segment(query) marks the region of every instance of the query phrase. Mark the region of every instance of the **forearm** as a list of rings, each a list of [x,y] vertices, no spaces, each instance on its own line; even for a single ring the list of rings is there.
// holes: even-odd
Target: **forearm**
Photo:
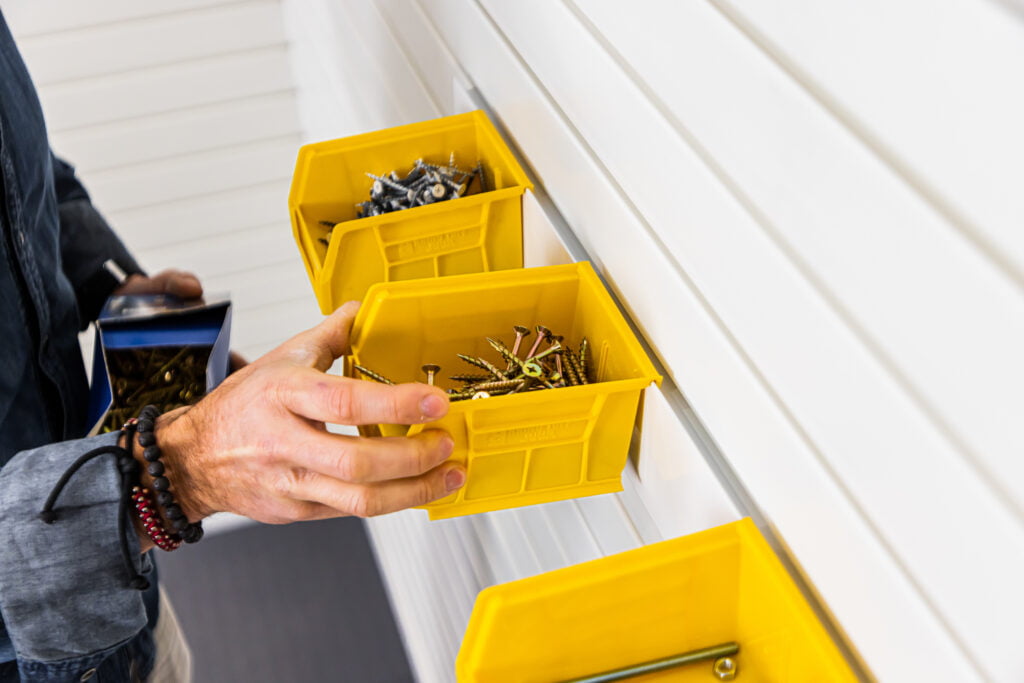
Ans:
[[[213,512],[200,502],[204,498],[199,494],[197,478],[191,476],[193,472],[189,466],[189,443],[195,438],[188,430],[169,429],[190,407],[183,407],[162,415],[157,419],[154,431],[157,447],[160,451],[159,465],[162,471],[161,475],[171,482],[171,492],[176,502],[190,522],[198,522]],[[155,494],[153,483],[155,477],[151,469],[153,463],[145,458],[146,449],[138,442],[138,435],[134,433],[130,445],[127,437],[122,437],[122,445],[130,451],[140,467],[140,486]],[[145,529],[140,516],[133,515],[136,531],[143,554],[156,545]],[[172,522],[161,505],[156,505],[154,511],[160,518],[165,529],[172,530]]]

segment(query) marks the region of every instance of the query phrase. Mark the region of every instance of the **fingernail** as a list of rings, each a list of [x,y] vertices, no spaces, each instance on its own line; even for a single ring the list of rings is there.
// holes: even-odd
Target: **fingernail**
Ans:
[[[439,445],[439,450],[445,459],[452,454],[454,447],[454,442],[451,436],[446,435],[441,438]]]
[[[460,468],[453,468],[446,473],[445,478],[446,487],[448,491],[453,491],[462,487],[465,482],[465,472]]]
[[[420,404],[420,411],[422,416],[428,419],[442,417],[446,411],[446,401],[439,396],[432,394],[421,399]]]

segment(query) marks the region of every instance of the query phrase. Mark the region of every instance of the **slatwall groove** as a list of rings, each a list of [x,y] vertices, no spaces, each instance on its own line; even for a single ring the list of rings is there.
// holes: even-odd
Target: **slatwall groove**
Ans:
[[[56,35],[51,34],[21,41],[19,47],[27,61],[33,64],[32,74],[37,86],[56,86],[68,82],[88,82],[93,78],[103,78],[147,69],[253,50],[284,44],[280,18],[280,8],[275,4],[253,4],[208,8],[204,11],[134,22],[131,26],[116,24]]]
[[[221,150],[225,151],[258,141],[300,134],[295,117],[295,92],[289,89],[282,92],[239,99],[105,124],[100,124],[61,132],[58,154],[73,159],[88,159],[88,166],[78,165],[81,171],[91,173],[142,164],[154,164],[204,151]],[[110,137],[116,137],[123,143],[114,147],[109,144]]]
[[[541,572],[546,572],[565,567],[569,564],[569,559],[550,526],[542,506],[529,506],[517,510],[516,516],[522,527],[534,554],[538,559]]]
[[[297,272],[301,272],[302,266],[289,231],[279,222],[255,228],[221,233],[175,247],[166,246],[154,251],[140,251],[136,254],[142,264],[159,263],[158,269],[170,268],[177,264],[182,268],[195,271],[203,279],[216,276],[225,277],[248,271],[259,271],[266,267],[286,262],[291,263]]]
[[[239,344],[251,346],[267,344],[276,345],[302,331],[314,326],[322,321],[323,317],[309,296],[301,296],[291,300],[272,304],[266,304],[248,311],[245,316],[239,316],[232,321],[233,328],[232,338],[237,339]]]
[[[1024,142],[1017,125],[1024,112],[1024,99],[1001,83],[1020,77],[1013,68],[1024,56],[1020,46],[1024,29],[1018,22],[1007,22],[1001,10],[986,3],[952,2],[937,8],[928,3],[911,3],[893,14],[889,5],[859,6],[856,19],[870,19],[883,12],[890,31],[875,31],[876,40],[871,50],[857,55],[862,72],[870,75],[878,66],[863,59],[872,55],[890,56],[895,51],[916,50],[937,60],[931,74],[942,74],[941,83],[914,84],[914,97],[869,98],[852,96],[843,76],[833,79],[831,89],[809,73],[819,66],[802,54],[803,65],[792,58],[748,17],[759,18],[757,9],[722,0],[710,3],[803,87],[952,224],[999,271],[1024,291],[1024,244],[1018,228],[1024,216],[1024,203],[1017,199],[1014,180],[1024,170],[1019,161]],[[960,112],[961,106],[941,107],[942,101],[963,90],[965,96],[986,104],[988,125],[966,130],[951,112]],[[938,129],[932,118],[948,125],[928,146],[942,145],[944,158],[925,158],[922,140],[914,131]],[[910,127],[883,110],[907,108],[920,117]],[[858,20],[836,38],[847,48],[862,29]],[[814,27],[820,18],[814,12],[802,15],[808,26]],[[888,59],[886,64],[909,76],[900,60]],[[967,61],[979,53],[990,59],[977,63]],[[983,78],[975,77],[980,66],[990,72]],[[979,184],[973,177],[984,172],[986,181]],[[891,77],[874,79],[881,84],[897,80]],[[988,31],[981,40],[970,31]],[[776,10],[785,9],[785,2],[774,4]],[[915,37],[910,41],[904,40],[908,32]],[[929,76],[918,68],[916,76]],[[914,60],[903,60],[913,69]]]
[[[629,72],[634,80],[639,80],[646,95],[656,103],[662,115],[672,123],[683,138],[701,153],[703,161],[714,169],[722,182],[728,184],[736,197],[769,233],[807,279],[814,283],[821,295],[827,298],[831,306],[843,317],[846,324],[872,352],[901,385],[903,390],[913,398],[921,410],[928,415],[936,429],[941,431],[972,463],[979,473],[1000,497],[1005,505],[1024,521],[1024,475],[1018,474],[1009,478],[1011,482],[1018,482],[1019,488],[1007,488],[1005,473],[999,472],[991,462],[987,462],[979,455],[989,449],[973,447],[962,434],[952,427],[950,420],[956,414],[955,410],[941,410],[935,403],[907,374],[899,364],[840,298],[833,293],[833,287],[823,280],[773,224],[773,222],[715,161],[713,155],[702,147],[671,110],[619,55],[620,67]],[[995,331],[985,336],[996,339],[1008,336],[1012,339],[1020,339],[1024,328],[1006,328],[1009,334],[1000,334]],[[1021,311],[1007,307],[1006,320],[1021,319]],[[588,24],[592,34],[598,30],[576,10],[577,17]],[[612,46],[595,35],[610,53],[617,54]],[[974,391],[965,390],[957,393],[974,396]],[[973,433],[986,433],[985,429],[978,428]],[[1020,375],[1019,367],[1013,376]],[[1017,386],[1012,380],[1008,383]]]
[[[96,5],[80,3],[75,0],[8,0],[4,5],[3,10],[10,24],[18,28],[18,36],[29,38],[41,35],[83,31],[104,26],[119,25],[130,27],[136,22],[163,17],[172,17],[191,12],[204,12],[211,6],[226,6],[244,4],[257,4],[252,0],[178,0],[174,2],[161,2],[139,3],[132,0],[113,0]],[[260,2],[276,3],[272,0],[256,0]]]
[[[1021,596],[1006,596],[999,587],[1013,583],[1012,576],[1022,571],[1021,536],[1017,521],[993,503],[991,494],[934,429],[929,430],[925,417],[909,408],[906,396],[890,391],[884,384],[884,373],[869,366],[860,369],[856,377],[842,377],[843,372],[833,374],[838,380],[832,386],[873,382],[878,406],[867,422],[881,426],[877,434],[889,436],[888,441],[855,431],[880,454],[890,451],[890,458],[875,458],[876,470],[864,469],[865,458],[850,454],[840,457],[856,443],[837,433],[817,431],[812,437],[817,452],[828,459],[827,468],[860,501],[858,507],[876,520],[876,529],[886,531],[888,547],[901,553],[900,562],[907,567],[928,595],[930,605],[941,604],[946,625],[954,625],[961,640],[967,632],[964,623],[971,623],[973,649],[987,650],[987,662],[1007,649],[996,644],[1006,630]],[[769,366],[768,382],[776,396],[793,410],[794,399],[799,406],[791,414],[799,424],[816,425],[802,413],[819,411],[829,404],[807,399],[812,395],[805,389],[803,395],[782,394],[786,388]],[[877,483],[874,473],[880,466],[913,478],[929,468],[928,485],[914,492],[927,506],[908,509],[904,502],[908,491],[893,479]],[[960,549],[975,547],[967,555],[982,558],[995,541],[999,546],[1000,560],[983,563],[955,563],[956,554],[949,551],[948,539],[952,538]],[[513,29],[520,32],[519,45],[526,45],[521,32],[528,31],[534,46],[545,45],[533,13],[531,21]],[[930,452],[914,461],[910,454],[895,451],[895,437],[903,438],[909,447],[924,445]],[[808,331],[817,334],[826,349],[843,348],[834,334],[830,337],[812,329]],[[922,536],[920,525],[937,522],[945,533]],[[514,19],[511,15],[523,8],[520,3],[513,12],[509,5],[500,7],[505,25]],[[990,577],[1001,574],[998,581],[980,582],[970,580],[982,571]],[[599,112],[591,97],[575,112]],[[600,70],[603,86],[614,88],[607,70]],[[590,140],[598,139],[594,127],[586,126],[583,133]],[[571,38],[563,22],[558,33],[562,41]],[[764,349],[753,349],[759,363],[764,363]],[[851,395],[872,396],[861,387],[856,387]],[[1014,656],[1004,654],[1006,667],[1013,668]],[[813,381],[828,375],[818,366]],[[759,339],[770,338],[766,327],[758,331]],[[792,291],[781,301],[800,301]],[[617,140],[616,150],[633,149]],[[697,15],[686,26],[697,26]],[[716,309],[729,310],[718,300]],[[493,11],[500,9],[496,3],[488,3]],[[639,126],[638,130],[650,131],[649,126]],[[890,396],[876,393],[883,388]],[[853,356],[859,363],[862,354]],[[989,633],[980,636],[986,626]],[[1015,367],[1006,368],[1014,375]],[[726,138],[734,139],[732,130]],[[752,335],[742,335],[748,342]]]
[[[111,212],[121,211],[173,201],[188,197],[199,197],[257,184],[279,177],[282,169],[293,166],[299,142],[291,133],[281,138],[269,140],[246,146],[234,154],[226,154],[222,151],[193,155],[154,167],[148,167],[131,174],[120,171],[99,172],[89,183],[90,192],[97,201],[98,205]]]
[[[424,598],[431,596],[422,573],[415,571],[410,572],[403,556],[413,547],[405,526],[395,515],[388,520],[371,520],[369,527],[375,541],[384,536],[383,540],[374,543],[375,547],[391,548],[393,543],[398,548],[389,561],[388,574],[401,576],[403,580],[388,583],[389,591],[396,591],[396,598],[392,604],[401,622],[415,621],[416,609]],[[447,650],[439,640],[439,633],[435,630],[406,641],[408,653],[417,673],[443,670],[438,659]],[[383,522],[390,522],[387,536],[377,533]],[[424,682],[443,679],[423,677]]]
[[[589,230],[581,236],[604,271],[609,259],[622,267],[611,270],[610,285],[618,287],[635,279],[626,263],[645,263],[643,291],[649,291],[663,284],[658,270],[665,258],[664,252],[652,250],[649,244],[617,243],[610,251],[593,248],[595,240],[599,243],[621,230],[622,226],[636,224],[637,218],[624,213],[622,205],[607,202],[604,195],[596,191],[592,183],[601,176],[587,176],[590,187],[576,182],[574,176],[550,172],[566,165],[564,159],[575,159],[585,147],[570,132],[571,145],[562,144],[559,138],[545,138],[543,145],[524,144],[523,140],[537,137],[547,124],[544,117],[553,109],[546,96],[525,94],[524,88],[539,88],[535,82],[520,83],[509,76],[524,68],[517,65],[503,71],[500,83],[496,85],[494,73],[509,59],[496,50],[503,45],[508,48],[502,37],[469,13],[457,12],[450,3],[431,3],[430,10],[435,29],[444,33],[450,47],[459,57],[483,91],[491,97],[499,112],[512,118],[511,128],[542,173],[549,172],[559,188],[555,200],[571,222],[585,228],[598,217],[610,224],[605,234]],[[948,636],[935,628],[919,605],[908,599],[906,576],[892,571],[897,569],[878,555],[877,539],[863,533],[865,528],[848,516],[851,509],[840,507],[843,496],[828,479],[823,479],[811,469],[788,468],[788,483],[822,497],[822,512],[843,513],[831,521],[837,529],[847,527],[846,546],[836,547],[828,557],[815,551],[817,544],[804,546],[796,531],[805,520],[775,505],[774,515],[787,518],[787,540],[802,559],[805,555],[820,566],[835,565],[839,573],[811,573],[819,587],[834,583],[842,573],[841,568],[857,561],[854,557],[871,557],[875,563],[867,567],[879,570],[870,575],[877,595],[885,594],[888,604],[903,603],[901,620],[891,624],[885,642],[876,640],[880,653],[891,653],[894,640],[933,637],[940,641]],[[720,436],[720,441],[733,458],[739,461],[748,476],[754,476],[752,470],[764,469],[764,452],[772,452],[774,442],[781,448],[779,455],[805,452],[809,444],[792,441],[792,433],[777,431],[771,422],[764,422],[757,441],[745,443],[749,430],[728,429],[729,418],[749,408],[737,409],[739,405],[751,398],[750,408],[756,416],[765,408],[770,415],[779,408],[762,402],[765,389],[762,378],[748,390],[735,391],[728,413],[717,412],[715,403],[698,402],[698,410]],[[675,315],[693,324],[690,334],[678,340],[672,354],[693,342],[704,347],[704,357],[709,361],[721,353],[723,347],[711,346],[699,335],[694,335],[695,330],[707,330],[707,320],[700,317],[715,318],[714,309],[701,300],[698,317],[692,317],[687,299],[696,291],[689,282]],[[687,394],[702,396],[703,387],[719,387],[726,376],[737,380],[755,375],[748,360],[743,360],[743,374],[736,375],[729,362],[718,365],[719,372],[704,385],[701,376],[704,367],[693,367]],[[666,321],[660,318],[656,308],[640,296],[622,299],[628,301],[634,315],[650,338],[658,339],[658,330]],[[821,590],[831,601],[843,601],[846,620],[863,611],[863,603],[850,599],[837,586],[835,592]],[[513,99],[518,102],[542,102],[542,109],[530,108],[530,124],[515,126],[520,113],[504,104]],[[946,666],[934,668],[940,678],[956,670],[968,676],[961,660],[957,660],[955,647],[936,650],[951,657]],[[844,566],[836,563],[837,558],[854,550],[850,538],[868,544]],[[875,638],[880,634],[874,614],[863,614],[861,623],[870,624],[870,630],[863,632]],[[588,206],[580,207],[572,201],[574,196],[587,198]],[[546,158],[557,154],[561,166],[546,164]],[[748,447],[760,452],[761,456],[750,458],[744,456]],[[444,32],[448,24],[461,25],[464,30]],[[734,340],[730,340],[726,347],[742,356]],[[593,161],[571,167],[581,181],[579,170]],[[772,481],[775,475],[765,470],[762,481]],[[716,322],[713,335],[725,334],[720,324]],[[616,187],[608,186],[609,196],[616,197]],[[917,620],[913,629],[904,628],[913,618]],[[576,196],[571,192],[577,183],[580,190]],[[605,181],[598,179],[598,186],[604,191]],[[819,512],[817,523],[826,523]],[[477,53],[487,54],[487,59],[481,60]],[[673,287],[665,287],[664,291],[680,291]],[[761,491],[760,497],[765,498],[770,491]],[[870,574],[866,573],[858,579],[863,582]],[[662,347],[662,355],[669,354],[669,349]],[[586,208],[579,217],[574,217],[581,208]],[[563,121],[558,121],[559,126],[569,129]],[[791,444],[782,448],[782,441]],[[465,30],[467,22],[473,29]],[[889,661],[898,668],[900,663]]]
[[[426,79],[420,64],[420,59],[411,54],[405,41],[401,39],[393,23],[388,16],[382,9],[380,2],[373,2],[372,8],[387,31],[396,48],[403,56],[420,89],[427,98],[436,116],[440,116],[445,110],[438,101],[434,93],[426,84]]]
[[[205,289],[210,292],[230,291],[232,298],[232,305],[235,315],[242,315],[263,305],[279,303],[300,298],[307,298],[313,294],[302,265],[297,257],[277,264],[267,265],[257,271],[243,271],[222,275],[207,275],[202,280]]]
[[[405,53],[397,47],[389,52],[380,52],[373,50],[369,41],[391,35],[387,24],[370,2],[357,3],[339,3],[338,8],[353,24],[361,26],[361,30],[354,34],[367,58],[359,64],[360,68],[373,74],[372,79],[379,86],[375,89],[386,93],[388,110],[394,111],[394,117],[388,117],[387,125],[395,125],[420,119],[423,111],[433,111],[436,105],[425,93],[420,81]],[[363,91],[362,97],[373,98],[375,93]]]
[[[224,224],[240,230],[266,224],[270,218],[280,221],[281,226],[288,226],[287,197],[290,175],[281,175],[266,182],[242,186],[231,190],[157,202],[141,207],[112,211],[100,206],[109,220],[135,249],[153,249],[163,246],[171,246],[198,239],[222,229]]]
[[[186,109],[199,105],[226,102],[243,97],[280,92],[291,87],[291,74],[287,64],[287,49],[281,46],[145,70],[102,79],[90,79],[90,83],[71,83],[39,91],[51,134],[95,124],[130,120],[137,117]]]
[[[433,102],[441,106],[438,114],[447,112],[453,97],[452,83],[453,77],[461,83],[469,83],[470,79],[449,50],[440,34],[436,31],[419,5],[405,0],[377,0],[376,5],[387,18],[395,33],[401,37],[403,43],[409,46],[406,52],[407,59],[420,76],[421,83]]]
[[[292,53],[295,63],[302,66],[294,70],[299,93],[300,110],[307,141],[316,141],[336,138],[368,130],[370,126],[366,105],[360,97],[344,97],[343,93],[356,91],[357,83],[347,69],[358,62],[342,51],[349,49],[348,40],[340,33],[343,27],[332,20],[332,9],[322,2],[300,2],[296,0],[286,0],[286,18],[293,36]]]
[[[269,148],[281,146],[296,156],[299,145],[299,130],[285,130],[274,134],[261,136],[249,141],[221,144],[205,145],[200,148],[166,156],[162,156],[99,168],[88,165],[82,165],[78,167],[79,172],[89,178],[96,185],[115,185],[119,183],[122,176],[136,177],[145,173],[159,174],[169,167],[172,174],[176,172],[174,166],[204,165],[228,157],[242,156],[252,154],[254,148],[261,147]],[[219,193],[220,189],[216,188],[202,194]],[[176,197],[159,201],[176,201]],[[123,211],[131,209],[129,207],[117,209]],[[191,193],[186,196],[197,196]]]

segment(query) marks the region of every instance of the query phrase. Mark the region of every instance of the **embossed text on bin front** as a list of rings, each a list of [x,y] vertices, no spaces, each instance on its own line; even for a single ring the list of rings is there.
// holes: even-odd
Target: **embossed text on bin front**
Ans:
[[[468,229],[410,240],[397,245],[398,249],[398,258],[402,260],[442,253],[446,253],[459,249],[475,246],[479,238],[479,230],[475,228]]]

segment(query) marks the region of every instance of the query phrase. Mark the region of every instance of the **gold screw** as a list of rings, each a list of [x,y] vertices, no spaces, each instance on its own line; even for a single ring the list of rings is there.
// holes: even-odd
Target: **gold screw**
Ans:
[[[378,382],[389,385],[394,385],[394,382],[381,375],[358,364],[353,364],[355,369],[367,377]]]
[[[434,387],[434,378],[436,373],[440,371],[440,366],[433,364],[426,364],[422,366],[423,373],[424,371],[427,375],[427,384]]]

